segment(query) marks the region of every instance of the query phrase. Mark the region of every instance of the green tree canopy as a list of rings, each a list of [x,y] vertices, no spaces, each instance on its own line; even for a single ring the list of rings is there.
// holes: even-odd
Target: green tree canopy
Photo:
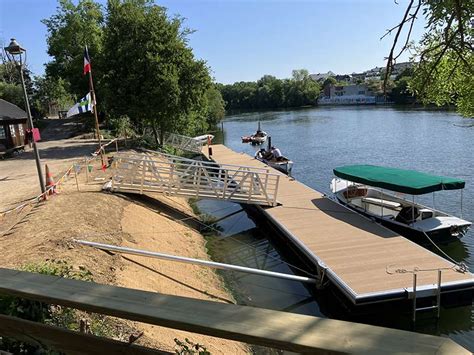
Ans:
[[[204,131],[222,116],[223,101],[212,89],[212,83],[206,63],[195,58],[188,44],[188,35],[192,32],[183,26],[183,19],[179,17],[170,18],[163,7],[155,5],[153,0],[109,0],[105,7],[93,0],[78,0],[77,5],[71,0],[59,0],[57,12],[48,19],[42,20],[48,31],[48,53],[54,58],[46,67],[46,77],[39,82],[43,98],[53,98],[58,101],[65,100],[69,95],[80,99],[88,90],[88,79],[82,74],[84,45],[88,45],[91,58],[99,109],[116,118],[127,116],[133,126],[141,132],[150,125],[155,132],[159,130],[192,133]],[[51,91],[51,83],[56,83],[59,88],[55,92]]]
[[[319,84],[311,79],[307,70],[303,69],[293,71],[291,79],[279,79],[270,75],[265,75],[256,82],[238,82],[228,85],[218,85],[228,109],[273,109],[316,105],[317,98],[319,94],[320,90]]]
[[[187,42],[188,29],[182,27],[182,18],[169,18],[164,8],[154,5],[146,0],[109,0],[104,42],[104,54],[107,58],[107,68],[104,73],[104,82],[106,90],[106,104],[112,114],[124,114],[143,124],[149,124],[155,132],[174,131],[186,133],[190,127],[205,127],[205,115],[203,111],[206,101],[206,92],[212,84],[205,61],[196,60]],[[201,120],[201,125],[191,121]]]
[[[385,81],[386,82],[397,59],[403,53],[409,49],[415,49],[415,54],[412,60],[417,63],[414,68],[413,78],[409,83],[410,90],[425,103],[433,103],[437,105],[456,104],[459,113],[467,117],[474,117],[474,28],[473,24],[474,12],[474,0],[410,0],[400,23],[388,31],[387,34],[395,32],[392,48],[388,57]],[[418,45],[411,44],[410,39],[413,25],[417,18],[421,10],[426,18],[426,31]],[[408,26],[406,36],[402,41],[403,45],[396,51],[403,29]]]
[[[102,75],[100,55],[102,50],[103,35],[104,29],[104,18],[102,6],[92,0],[80,0],[75,6],[72,0],[59,0],[57,12],[49,18],[42,21],[46,26],[48,33],[48,54],[54,59],[46,65],[46,75],[53,80],[57,80],[64,79],[69,87],[71,94],[78,98],[82,98],[88,91],[88,79],[83,77],[83,64],[84,48],[87,44],[90,55],[94,58],[93,67],[96,81],[100,82]],[[100,90],[100,85],[96,85],[99,92]]]

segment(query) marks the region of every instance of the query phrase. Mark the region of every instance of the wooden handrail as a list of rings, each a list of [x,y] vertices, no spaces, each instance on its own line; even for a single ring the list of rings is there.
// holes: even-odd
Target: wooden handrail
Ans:
[[[249,343],[297,352],[328,353],[385,353],[468,354],[470,353],[450,339],[398,330],[270,310],[194,299],[125,288],[6,269],[0,269],[0,294],[6,294],[113,316],[146,323]]]

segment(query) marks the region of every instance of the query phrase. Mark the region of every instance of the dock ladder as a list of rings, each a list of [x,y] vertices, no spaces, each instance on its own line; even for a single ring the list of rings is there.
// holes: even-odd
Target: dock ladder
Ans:
[[[436,291],[436,304],[429,306],[417,308],[417,274],[415,271],[413,274],[413,306],[412,319],[413,325],[416,321],[416,313],[420,311],[432,310],[436,309],[437,313],[436,316],[439,320],[440,316],[441,304],[441,288],[442,270],[438,269],[438,279]]]

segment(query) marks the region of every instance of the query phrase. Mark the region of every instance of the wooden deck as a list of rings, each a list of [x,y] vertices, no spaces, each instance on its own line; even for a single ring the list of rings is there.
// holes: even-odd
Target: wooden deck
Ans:
[[[417,297],[433,296],[437,286],[437,270],[442,269],[442,290],[465,289],[474,288],[474,276],[470,273],[462,273],[455,270],[453,264],[422,247],[365,218],[327,198],[323,194],[308,187],[301,183],[282,174],[277,193],[278,206],[263,209],[264,214],[285,233],[288,238],[315,263],[326,270],[328,276],[354,304],[368,303],[376,301],[410,297],[413,286],[413,274],[392,272],[396,269],[412,270],[418,267]],[[265,164],[245,154],[237,153],[222,145],[212,145],[212,160],[219,164],[235,164],[263,168]],[[207,155],[207,147],[203,147],[203,153]]]

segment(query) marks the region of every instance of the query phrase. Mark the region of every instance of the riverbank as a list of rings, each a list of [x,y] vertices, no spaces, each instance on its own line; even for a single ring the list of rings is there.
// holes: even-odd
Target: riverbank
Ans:
[[[149,195],[146,202],[138,197],[108,194],[101,191],[102,184],[111,176],[111,170],[101,171],[100,161],[93,161],[93,171],[88,174],[89,182],[86,181],[85,168],[78,175],[78,186],[72,173],[63,184],[57,195],[51,196],[48,200],[2,216],[0,220],[0,249],[2,253],[0,267],[16,269],[28,268],[49,270],[60,264],[71,268],[71,272],[86,273],[95,282],[218,302],[235,303],[234,299],[226,289],[221,278],[211,269],[198,266],[135,256],[120,256],[76,244],[72,239],[80,239],[209,260],[204,238],[195,228],[180,221],[162,205],[170,206],[186,215],[194,216],[185,199],[164,197],[160,195]],[[100,320],[100,324],[91,324],[106,335],[123,341],[138,337],[135,343],[154,348],[173,352],[180,348],[175,340],[184,343],[186,338],[194,344],[199,344],[213,354],[245,354],[250,352],[250,347],[237,342],[135,322],[106,317]],[[8,161],[8,168],[15,174],[15,165],[25,164],[25,159]],[[14,183],[28,185],[31,177],[25,176],[28,181],[22,181],[22,176],[15,176]],[[0,183],[0,194],[11,188],[10,184]],[[58,159],[55,167],[64,165],[69,162]],[[79,319],[75,319],[71,327],[78,328]],[[80,317],[88,317],[81,313]],[[60,174],[55,169],[54,174]]]

